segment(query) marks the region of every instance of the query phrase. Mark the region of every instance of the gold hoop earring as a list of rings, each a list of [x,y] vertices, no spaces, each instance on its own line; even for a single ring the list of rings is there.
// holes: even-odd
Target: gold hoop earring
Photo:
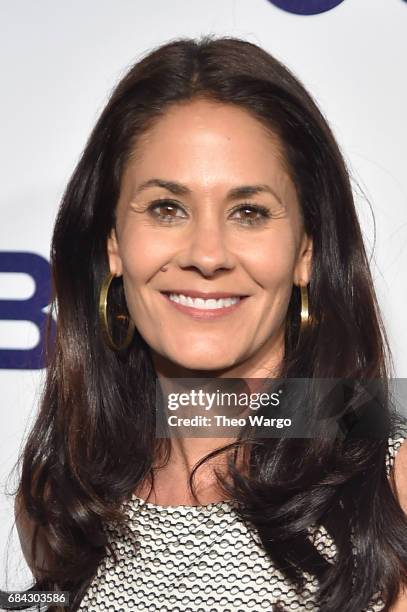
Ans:
[[[114,350],[119,351],[128,347],[134,335],[135,325],[130,316],[128,315],[117,315],[116,319],[127,319],[129,321],[126,334],[124,341],[121,345],[117,345],[114,341],[110,333],[108,325],[107,306],[108,294],[111,282],[116,275],[109,273],[105,278],[102,284],[100,293],[99,304],[99,318],[101,327],[102,335],[106,343]]]
[[[309,327],[311,323],[308,306],[309,306],[308,285],[304,286],[300,285],[301,297],[301,310],[300,317],[301,319],[300,334],[305,331]]]

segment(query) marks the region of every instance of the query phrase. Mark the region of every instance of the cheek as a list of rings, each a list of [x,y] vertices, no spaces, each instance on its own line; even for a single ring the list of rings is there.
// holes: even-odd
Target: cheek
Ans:
[[[247,251],[246,262],[257,282],[265,289],[275,289],[280,287],[290,289],[292,285],[295,262],[295,240],[293,235],[282,231],[275,233],[257,241],[253,248]]]
[[[163,240],[162,236],[158,235],[156,231],[149,229],[136,227],[126,232],[123,236],[120,249],[124,272],[133,284],[140,284],[149,280],[154,276],[167,261],[170,253],[171,252],[167,241]]]

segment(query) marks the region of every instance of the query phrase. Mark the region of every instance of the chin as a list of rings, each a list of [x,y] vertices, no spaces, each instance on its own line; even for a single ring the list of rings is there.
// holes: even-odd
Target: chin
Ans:
[[[224,370],[232,367],[236,364],[231,360],[225,360],[224,356],[217,359],[212,356],[204,359],[203,360],[202,356],[197,356],[196,358],[192,357],[188,359],[183,358],[182,360],[174,359],[172,360],[183,368],[191,370],[207,371],[209,373],[212,371]]]

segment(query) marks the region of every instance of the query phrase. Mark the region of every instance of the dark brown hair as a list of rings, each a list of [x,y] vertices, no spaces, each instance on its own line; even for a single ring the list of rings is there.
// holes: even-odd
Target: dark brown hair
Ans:
[[[170,106],[200,96],[244,109],[278,136],[300,201],[306,231],[313,240],[313,258],[309,297],[314,324],[308,334],[299,337],[299,289],[294,287],[287,314],[282,377],[306,378],[389,379],[391,357],[376,299],[345,163],[328,124],[306,90],[287,68],[261,48],[244,40],[206,36],[198,40],[179,39],[160,46],[138,61],[118,84],[94,128],[64,194],[53,231],[51,256],[54,296],[51,312],[57,317],[56,341],[49,351],[46,382],[39,412],[22,455],[22,471],[18,494],[22,507],[41,535],[49,551],[46,570],[35,572],[37,590],[69,590],[74,596],[70,609],[75,611],[109,545],[102,525],[109,520],[126,521],[119,507],[151,473],[154,459],[164,443],[155,439],[155,372],[148,346],[137,331],[129,349],[116,353],[102,341],[98,317],[98,301],[102,281],[109,271],[106,247],[107,237],[115,223],[115,211],[123,169],[138,140]],[[320,440],[311,438],[267,439],[250,447],[250,473],[244,476],[229,462],[233,486],[223,485],[239,503],[241,515],[256,526],[267,554],[287,577],[302,586],[304,569],[319,577],[319,596],[324,612],[355,612],[365,608],[379,587],[390,605],[407,568],[407,521],[388,483],[385,466],[387,439],[393,428],[390,412],[385,414],[383,436],[373,439],[348,437]],[[339,554],[335,564],[328,563],[306,537],[308,526],[323,524],[335,541]],[[123,287],[112,289],[111,300],[126,308]]]

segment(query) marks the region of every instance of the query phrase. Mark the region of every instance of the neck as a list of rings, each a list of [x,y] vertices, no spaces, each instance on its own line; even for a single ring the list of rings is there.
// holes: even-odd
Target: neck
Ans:
[[[168,397],[169,393],[190,393],[192,388],[196,387],[193,382],[190,386],[185,379],[195,378],[200,380],[198,385],[208,393],[208,388],[214,391],[216,387],[222,387],[221,379],[244,379],[244,390],[248,393],[254,392],[261,384],[263,378],[278,378],[284,351],[284,337],[282,333],[278,342],[274,341],[273,346],[265,345],[254,355],[243,362],[217,370],[203,369],[191,369],[171,361],[160,355],[153,353],[153,360],[160,385],[163,391],[164,397]],[[168,487],[175,482],[181,483],[185,490],[190,475],[194,466],[201,459],[213,451],[235,441],[237,436],[222,435],[218,428],[216,437],[206,430],[203,437],[201,428],[200,437],[186,435],[182,437],[171,437],[171,454],[168,464],[161,473],[168,481]],[[222,453],[204,464],[197,472],[196,482],[209,490],[213,481],[213,466],[224,470],[227,459],[227,453]],[[181,411],[185,411],[186,407],[172,411],[171,415],[179,415]],[[208,415],[208,411],[199,411]],[[231,413],[236,408],[232,406]],[[208,378],[207,384],[203,381]]]

